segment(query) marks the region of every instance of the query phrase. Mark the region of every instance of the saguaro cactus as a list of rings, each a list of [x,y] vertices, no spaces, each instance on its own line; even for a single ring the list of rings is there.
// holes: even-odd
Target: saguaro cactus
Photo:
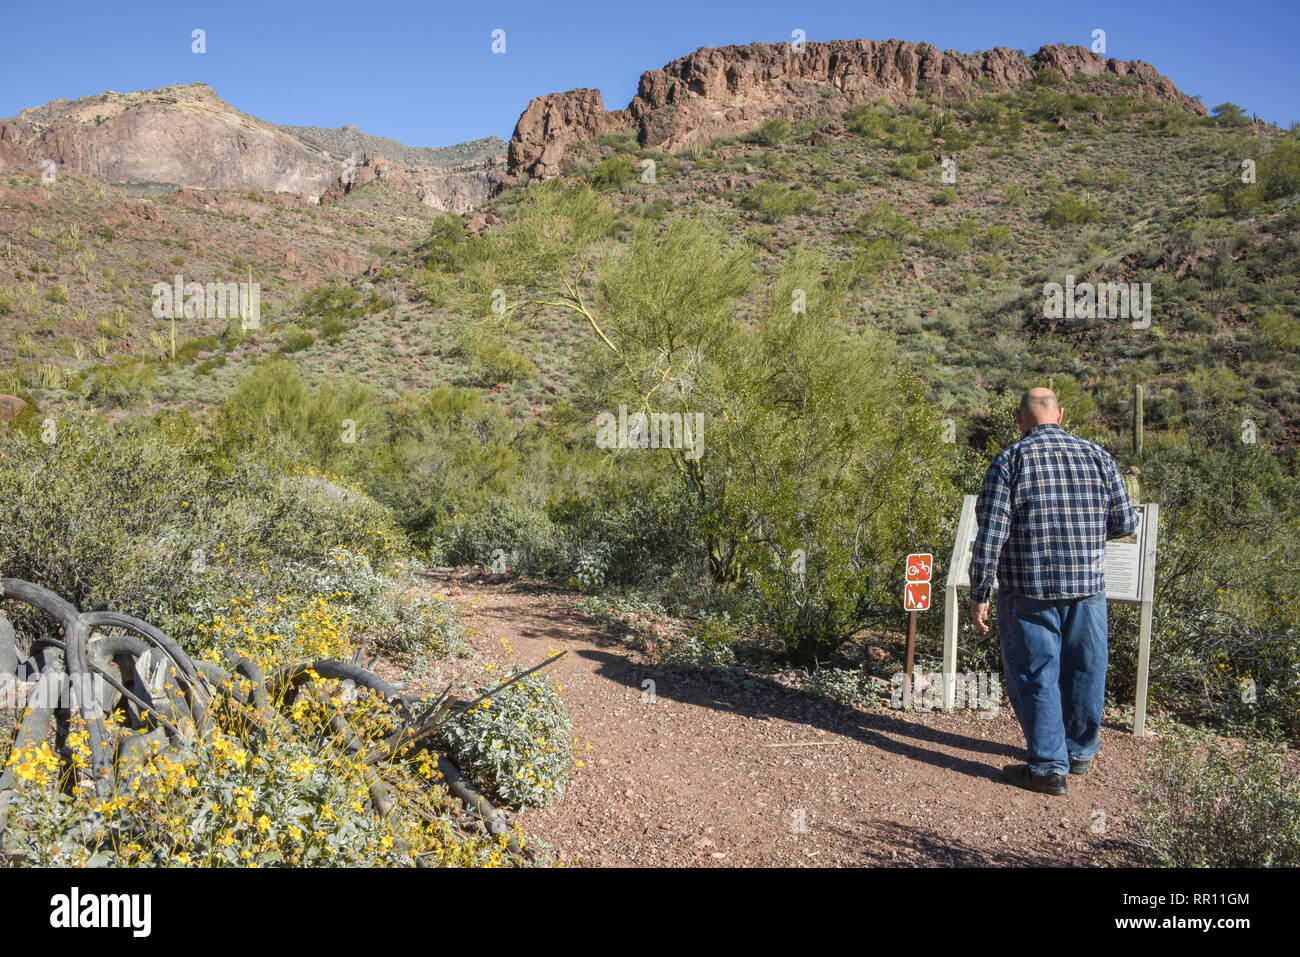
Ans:
[[[1141,384],[1135,384],[1134,391],[1132,428],[1132,442],[1134,455],[1141,459],[1143,448],[1143,413],[1143,390]]]

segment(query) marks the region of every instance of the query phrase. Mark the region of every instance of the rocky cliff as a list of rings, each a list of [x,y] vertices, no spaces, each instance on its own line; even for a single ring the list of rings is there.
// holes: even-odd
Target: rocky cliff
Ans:
[[[155,182],[202,189],[255,189],[270,193],[291,193],[312,202],[330,201],[369,179],[381,179],[434,208],[468,213],[486,200],[504,175],[504,158],[490,155],[478,161],[447,168],[431,166],[403,166],[366,153],[364,149],[347,152],[323,146],[316,138],[271,124],[234,109],[202,83],[124,94],[108,92],[74,101],[57,100],[0,122],[0,166],[28,165],[51,159],[60,171],[110,182]]]
[[[982,90],[1007,90],[1029,82],[1041,70],[1050,66],[1068,80],[1111,74],[1132,78],[1137,90],[1204,116],[1206,107],[1183,94],[1146,62],[1109,59],[1079,46],[1047,45],[1030,57],[1004,47],[973,54],[943,51],[929,45],[895,40],[880,42],[865,40],[806,42],[799,50],[789,43],[703,48],[641,76],[637,94],[626,109],[606,112],[598,90],[580,89],[538,97],[530,102],[518,121],[508,148],[507,186],[528,177],[545,178],[559,174],[571,144],[612,132],[635,131],[641,145],[675,152],[696,142],[750,131],[769,118],[799,119],[835,113],[855,103],[880,101],[900,103],[921,94],[961,98]]]

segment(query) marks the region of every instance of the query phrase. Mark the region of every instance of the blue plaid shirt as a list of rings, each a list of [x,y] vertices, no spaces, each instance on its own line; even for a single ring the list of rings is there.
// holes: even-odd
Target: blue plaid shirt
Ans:
[[[1097,444],[1073,436],[1056,423],[1035,425],[1021,440],[998,452],[987,471],[974,509],[978,526],[970,568],[970,600],[979,604],[989,599],[996,569],[998,587],[1039,599],[1061,599],[1092,596],[1104,591],[1105,541],[1132,533],[1139,522],[1113,457]]]

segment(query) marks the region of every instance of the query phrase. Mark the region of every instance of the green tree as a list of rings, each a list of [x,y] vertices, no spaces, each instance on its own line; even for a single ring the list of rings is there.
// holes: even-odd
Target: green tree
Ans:
[[[941,510],[952,504],[938,416],[926,403],[920,383],[899,367],[890,341],[851,335],[840,318],[854,269],[798,250],[753,303],[755,273],[749,246],[729,246],[723,235],[693,220],[639,225],[626,246],[611,245],[601,227],[600,204],[580,188],[566,193],[550,188],[499,233],[501,263],[486,263],[477,283],[511,274],[520,284],[503,290],[510,322],[548,310],[566,312],[591,332],[576,399],[588,416],[626,406],[631,412],[674,417],[690,429],[654,452],[669,461],[704,542],[710,574],[722,586],[751,585],[761,597],[771,627],[798,661],[823,659],[852,634],[891,590],[907,548],[932,540]],[[611,456],[642,454],[634,449],[610,449]]]

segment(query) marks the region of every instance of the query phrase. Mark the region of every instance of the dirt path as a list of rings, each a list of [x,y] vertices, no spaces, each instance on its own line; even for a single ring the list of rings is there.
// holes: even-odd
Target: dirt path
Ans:
[[[764,680],[747,692],[708,678],[677,675],[648,662],[588,617],[573,611],[573,596],[482,584],[468,614],[472,645],[496,655],[507,636],[520,662],[540,662],[551,648],[570,651],[554,668],[577,735],[592,745],[581,753],[561,802],[520,814],[526,833],[550,845],[557,860],[591,866],[1075,865],[1090,865],[1122,852],[1121,840],[1138,811],[1133,785],[1154,742],[1134,739],[1126,727],[1104,726],[1100,753],[1086,777],[1070,776],[1068,797],[1046,797],[1019,790],[999,781],[1002,765],[1023,760],[1023,737],[1008,706],[990,719],[966,710],[951,713],[853,709]]]

